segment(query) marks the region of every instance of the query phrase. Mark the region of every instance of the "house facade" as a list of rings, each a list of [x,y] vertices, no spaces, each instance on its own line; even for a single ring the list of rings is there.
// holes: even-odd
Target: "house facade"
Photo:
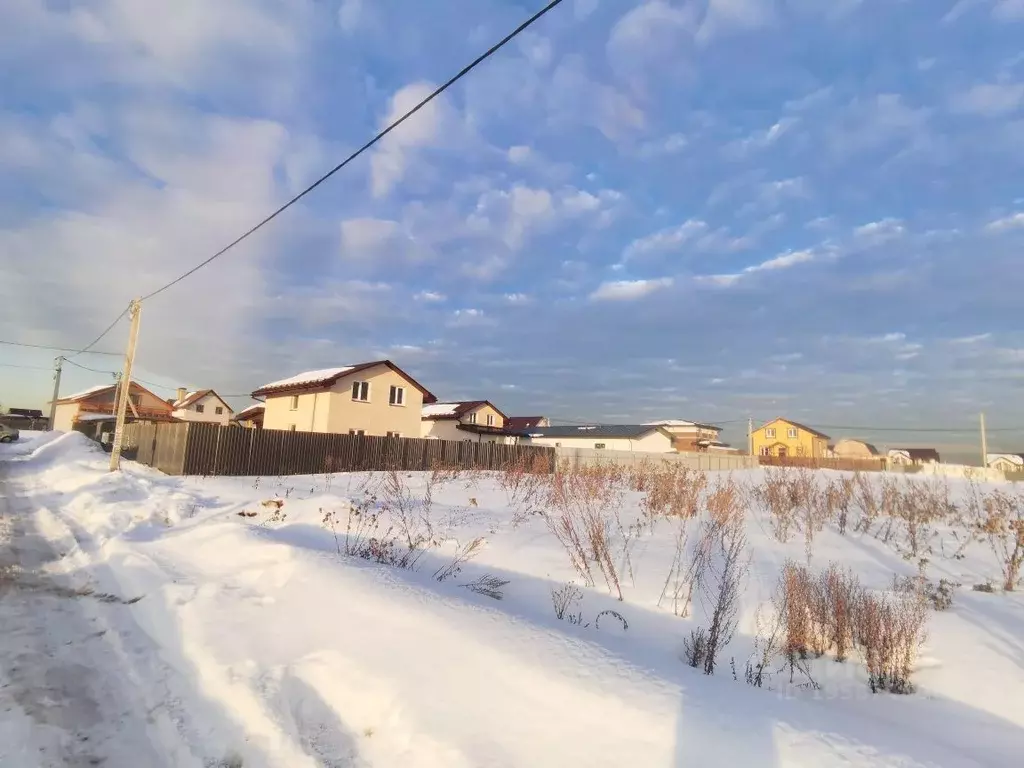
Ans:
[[[101,385],[78,393],[58,399],[55,404],[54,430],[67,432],[77,429],[85,429],[89,424],[100,425],[115,418],[115,401],[117,385]],[[174,422],[171,405],[140,385],[132,381],[129,390],[129,403],[125,418],[129,421],[145,421]]]
[[[655,425],[596,425],[592,426],[563,426],[536,428],[522,435],[520,439],[522,443],[562,448],[579,448],[654,453],[669,453],[675,451],[673,436],[662,427]]]
[[[672,436],[675,450],[679,452],[708,452],[712,450],[731,450],[719,441],[719,437],[722,431],[720,427],[712,425],[682,420],[664,420],[647,423],[648,425],[661,427]]]
[[[904,449],[893,449],[888,452],[887,457],[889,464],[896,466],[919,466],[927,464],[934,464],[941,463],[941,457],[937,450],[930,448],[906,448]]]
[[[421,437],[421,411],[424,403],[436,402],[436,398],[414,379],[389,360],[384,360],[307,372],[265,385],[252,393],[253,399],[265,398],[263,429],[390,437]]]
[[[778,417],[756,429],[751,436],[751,441],[754,455],[780,457],[793,457],[824,458],[828,456],[829,436],[800,423]]]
[[[988,467],[1005,472],[1018,473],[1024,472],[1024,454],[996,453],[989,453],[986,458]]]
[[[871,444],[860,440],[845,438],[836,442],[832,449],[833,456],[836,458],[849,459],[875,459],[879,458],[879,453],[875,446]]]
[[[507,417],[489,401],[463,401],[457,402],[435,403],[424,405],[422,409],[420,437],[430,439],[483,442],[508,442],[511,438],[505,428]]]
[[[210,389],[189,392],[179,387],[176,400],[172,404],[173,416],[181,421],[213,423],[225,426],[229,424],[233,417],[233,411],[227,404],[214,390]]]

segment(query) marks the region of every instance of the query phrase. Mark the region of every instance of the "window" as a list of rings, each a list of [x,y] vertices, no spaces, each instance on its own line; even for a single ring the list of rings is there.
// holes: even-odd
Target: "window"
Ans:
[[[389,404],[397,406],[404,406],[404,398],[405,388],[403,387],[391,385],[390,389]]]
[[[205,409],[205,406],[201,404],[197,404],[196,406],[195,404],[195,411],[200,414],[204,413]]]
[[[390,431],[385,434],[389,438],[400,438],[401,436],[402,435],[398,432],[392,432]]]
[[[798,429],[794,427],[790,427],[787,434],[789,438],[794,439],[798,438]]]
[[[486,417],[486,425],[489,426],[494,426],[494,418],[493,414],[487,414]]]
[[[772,439],[776,438],[776,428],[765,428],[765,438]]]
[[[290,399],[290,410],[294,411],[298,410],[299,402],[299,395],[293,395]]]
[[[358,430],[354,429],[350,429],[349,434],[351,436],[365,436],[365,430],[360,429]]]
[[[289,424],[289,431],[294,432],[296,431],[296,426],[295,424],[291,424],[290,426]]]
[[[352,398],[354,401],[365,402],[369,402],[369,391],[370,387],[369,382],[361,381],[363,382],[358,381],[353,382],[352,391]]]
[[[215,408],[215,414],[218,415],[223,415],[223,407],[219,406],[218,406],[216,407]]]
[[[771,455],[770,448],[766,446],[764,446],[760,448],[760,455],[763,456],[769,456]]]
[[[475,413],[470,413],[466,421],[470,424],[476,424],[477,422],[477,414]]]
[[[606,448],[606,444],[604,443],[595,443],[594,448],[597,449],[604,449]]]
[[[556,449],[557,448],[563,447],[562,446],[561,442],[556,442],[555,445]]]

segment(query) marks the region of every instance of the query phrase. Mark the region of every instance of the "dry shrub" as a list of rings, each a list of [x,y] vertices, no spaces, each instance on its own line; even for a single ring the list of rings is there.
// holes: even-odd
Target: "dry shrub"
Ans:
[[[932,523],[943,520],[955,510],[949,499],[948,483],[937,478],[931,481],[913,481],[902,487],[894,485],[889,488],[887,498],[889,505],[890,522],[884,538],[887,542],[891,537],[891,527],[894,522],[901,527],[909,550],[908,554],[916,559],[921,554],[933,533]]]
[[[862,592],[858,577],[851,571],[841,569],[832,562],[827,569],[819,575],[815,597],[817,605],[816,616],[819,625],[818,635],[824,638],[827,646],[824,650],[834,649],[836,660],[842,662],[847,658],[849,650],[853,642],[853,626],[856,606]]]
[[[510,583],[509,580],[500,578],[489,574],[486,574],[471,582],[459,586],[478,594],[486,596],[496,600],[502,600],[504,596],[503,589]]]
[[[1024,564],[1024,496],[1020,492],[1006,493],[999,490],[994,490],[983,497],[981,505],[981,516],[977,524],[980,535],[986,537],[999,563],[1002,574],[1003,588],[1007,591],[1013,591],[1021,581],[1021,569]]]
[[[783,568],[777,595],[777,606],[784,619],[785,630],[784,653],[789,660],[806,659],[812,646],[813,624],[814,584],[808,569],[791,561],[787,561]]]
[[[413,550],[436,544],[432,513],[432,489],[428,484],[428,493],[422,498],[417,498],[407,484],[405,473],[395,470],[388,470],[381,481],[378,490],[382,510],[388,512],[394,524],[409,550]]]
[[[683,657],[685,662],[690,666],[696,668],[700,668],[704,666],[706,662],[708,653],[708,638],[706,630],[700,627],[691,631],[689,638],[683,638]]]
[[[546,523],[568,554],[572,565],[587,586],[595,586],[594,567],[600,572],[610,592],[622,600],[621,584],[616,559],[613,553],[616,533],[622,538],[622,558],[631,571],[629,556],[630,537],[626,536],[618,514],[621,497],[620,483],[623,475],[615,468],[598,465],[590,467],[581,467],[559,473],[552,484],[549,503],[554,510],[545,514]]]
[[[886,691],[899,694],[910,694],[913,690],[911,678],[918,651],[925,638],[925,625],[927,618],[927,602],[919,591],[894,590],[893,592],[881,594],[862,593],[855,609],[855,640],[867,666],[869,686],[873,692]]]
[[[826,512],[829,518],[835,520],[840,534],[845,535],[847,531],[850,508],[853,500],[856,487],[856,477],[847,475],[832,480],[826,485],[824,493],[824,501]]]
[[[750,559],[746,549],[745,522],[741,511],[736,503],[735,488],[730,480],[716,491],[712,496],[720,494],[716,509],[708,522],[717,533],[712,548],[712,556],[706,564],[707,576],[702,579],[702,596],[706,612],[711,615],[707,636],[707,652],[704,662],[704,674],[713,675],[719,654],[731,641],[736,629],[740,595]]]
[[[753,498],[767,511],[774,536],[781,542],[787,542],[794,527],[802,526],[806,535],[813,541],[813,534],[823,526],[824,508],[814,471],[806,469],[793,470],[765,468],[763,482],[752,490]]]
[[[551,594],[553,607],[556,617],[560,620],[565,620],[572,624],[582,625],[582,613],[571,610],[576,607],[583,598],[583,591],[572,582],[568,582],[558,589],[553,589]]]
[[[680,518],[676,521],[675,546],[672,563],[659,597],[658,606],[661,606],[666,597],[670,596],[673,603],[673,611],[675,615],[680,616],[684,615],[689,605],[689,595],[692,595],[692,585],[687,595],[687,585],[692,584],[693,572],[693,562],[688,570],[684,565],[688,539],[688,519]]]
[[[543,505],[550,491],[550,478],[546,459],[540,455],[531,457],[522,455],[498,473],[498,483],[506,495],[508,505],[513,511],[513,524],[518,524]]]
[[[457,544],[455,552],[450,562],[438,568],[433,577],[438,581],[442,582],[460,574],[464,564],[475,557],[483,547],[485,541],[481,536],[463,544]]]
[[[647,465],[644,483],[646,493],[641,503],[644,515],[651,522],[661,517],[674,517],[688,519],[695,517],[698,513],[701,496],[708,484],[707,473],[677,464],[665,462],[658,466]]]
[[[854,612],[862,591],[856,575],[833,564],[816,577],[807,568],[789,561],[784,566],[776,599],[777,607],[783,618],[785,629],[784,653],[791,663],[805,659],[812,653],[818,657],[834,649],[837,661],[845,661],[853,641]]]

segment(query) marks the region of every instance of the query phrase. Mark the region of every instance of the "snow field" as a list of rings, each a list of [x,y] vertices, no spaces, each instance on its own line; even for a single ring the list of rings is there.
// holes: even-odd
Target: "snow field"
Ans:
[[[960,560],[942,556],[960,547],[956,529],[937,524],[925,543],[927,579],[960,582],[950,610],[930,613],[926,641],[916,662],[913,696],[871,695],[859,656],[839,665],[827,656],[808,662],[818,690],[794,684],[773,664],[770,691],[744,685],[743,670],[787,559],[807,564],[806,542],[798,530],[783,544],[774,534],[768,512],[752,503],[745,514],[750,570],[743,583],[737,632],[711,678],[687,667],[680,658],[683,637],[708,622],[705,602],[695,595],[691,615],[679,617],[661,595],[676,552],[677,520],[657,519],[636,534],[647,492],[618,487],[612,500],[624,527],[611,541],[624,600],[614,599],[599,574],[574,608],[583,616],[580,626],[555,618],[551,592],[580,577],[533,502],[516,505],[493,473],[462,474],[433,484],[428,473],[269,478],[170,478],[130,463],[117,475],[106,473],[106,457],[78,435],[44,435],[4,452],[11,481],[32,511],[32,523],[63,557],[45,568],[64,584],[143,599],[131,606],[95,605],[119,660],[149,693],[148,705],[166,713],[147,734],[170,765],[321,766],[649,766],[1010,765],[1024,750],[1024,603],[1017,593],[973,593],[971,584],[999,580],[999,564],[984,540],[969,544]],[[920,562],[903,556],[904,545],[828,524],[813,539],[809,567],[816,573],[834,562],[854,571],[867,588],[888,589],[894,576],[918,575]],[[381,517],[378,537],[392,527],[398,505],[429,528],[432,543],[412,571],[341,554],[351,505]],[[460,548],[480,537],[485,543],[454,577],[439,583],[433,576]],[[507,581],[500,601],[465,588],[485,574]],[[764,472],[735,473],[732,479],[747,489],[765,483]],[[336,512],[338,537],[324,523],[324,512]],[[621,613],[629,629],[607,615],[595,626],[599,612]],[[697,519],[688,524],[691,549],[701,528]],[[630,541],[631,579],[620,551]],[[954,500],[971,490],[950,481]],[[818,473],[821,483],[839,473]]]

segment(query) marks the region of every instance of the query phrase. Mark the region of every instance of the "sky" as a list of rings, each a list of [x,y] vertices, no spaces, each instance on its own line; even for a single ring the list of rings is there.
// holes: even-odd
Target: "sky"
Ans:
[[[946,427],[969,430],[986,411],[995,449],[1024,451],[1024,332],[1019,321],[1024,272],[1024,0],[566,0],[543,20],[287,213],[222,258],[143,306],[137,376],[162,387],[212,387],[231,396],[303,370],[389,357],[442,399],[489,399],[508,414],[544,414],[558,421],[634,422],[668,418],[723,422],[742,445],[746,419],[794,418],[838,436],[858,435],[889,444],[970,444],[974,432],[923,434],[900,430]],[[0,7],[0,340],[71,346],[88,344],[126,305],[211,255],[328,169],[539,8],[542,0],[173,0],[6,0]],[[49,398],[53,352],[0,345],[0,404],[40,408]],[[111,375],[67,367],[62,393],[111,380]],[[120,368],[120,357],[83,355],[74,361],[100,371]],[[97,348],[121,353],[128,336],[123,321]]]

